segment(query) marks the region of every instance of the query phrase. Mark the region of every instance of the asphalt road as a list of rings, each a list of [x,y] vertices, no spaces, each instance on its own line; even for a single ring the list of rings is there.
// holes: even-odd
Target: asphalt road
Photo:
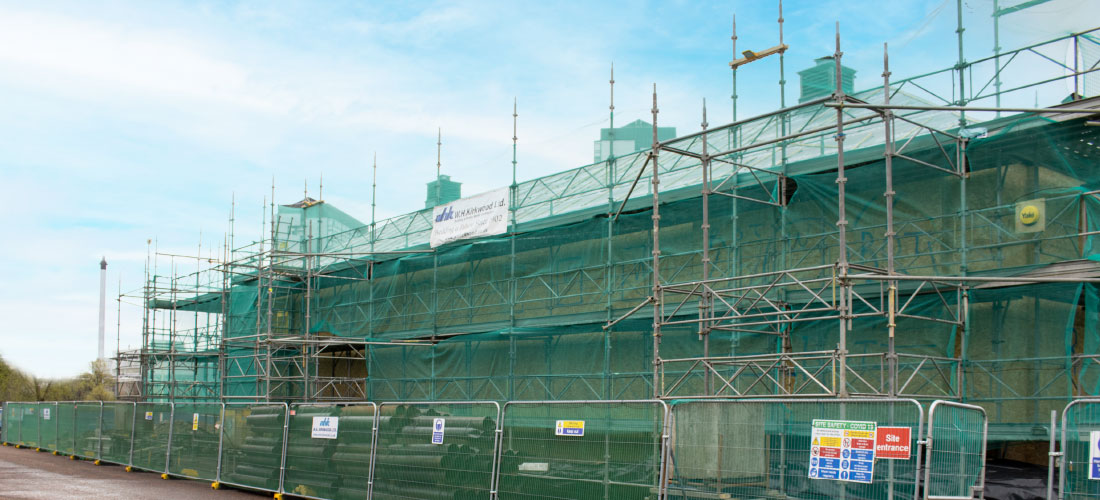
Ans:
[[[271,498],[271,493],[257,493],[223,488],[216,491],[211,488],[209,482],[180,479],[162,480],[159,474],[144,472],[127,473],[123,466],[109,465],[95,466],[91,461],[74,460],[27,448],[19,449],[0,446],[0,499],[133,499],[164,500],[173,498],[229,500]]]

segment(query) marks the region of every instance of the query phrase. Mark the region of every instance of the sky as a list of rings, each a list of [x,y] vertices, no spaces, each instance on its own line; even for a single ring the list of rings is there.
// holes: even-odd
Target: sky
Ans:
[[[653,86],[657,87],[661,124],[687,134],[699,129],[704,98],[711,126],[731,121],[731,23],[736,13],[739,50],[760,50],[778,44],[777,5],[772,0],[591,2],[439,1],[135,1],[0,2],[0,182],[7,200],[0,212],[0,357],[38,377],[69,377],[84,371],[96,355],[100,257],[108,260],[107,352],[141,346],[141,310],[138,299],[117,300],[118,292],[139,291],[149,248],[165,254],[206,255],[222,242],[235,203],[235,242],[249,241],[261,234],[261,214],[274,186],[275,203],[288,204],[323,190],[323,199],[365,222],[370,220],[372,160],[377,155],[377,219],[422,209],[426,182],[435,177],[437,131],[442,131],[441,171],[461,182],[467,196],[510,184],[513,101],[518,107],[518,179],[522,181],[590,163],[599,128],[608,126],[609,70],[614,63],[616,124],[649,118]],[[956,0],[788,0],[784,2],[786,103],[798,101],[797,71],[834,52],[835,21],[840,21],[845,64],[857,70],[856,89],[881,84],[882,44],[888,42],[894,79],[948,67],[957,60]],[[1011,48],[1090,28],[1100,17],[1100,1],[1056,0],[1001,19],[1001,47]],[[780,107],[778,58],[773,57],[744,66],[738,73],[739,118]],[[993,53],[992,0],[964,0],[964,53],[971,60]],[[999,0],[1003,7],[1023,0]]]

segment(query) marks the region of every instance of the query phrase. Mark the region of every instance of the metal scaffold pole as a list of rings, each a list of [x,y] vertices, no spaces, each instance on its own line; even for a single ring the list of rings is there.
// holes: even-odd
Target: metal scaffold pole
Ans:
[[[838,242],[837,279],[839,283],[838,306],[839,317],[838,372],[838,386],[835,390],[840,397],[848,396],[847,383],[847,334],[850,327],[850,285],[847,278],[848,266],[846,233],[848,221],[846,215],[846,184],[844,154],[844,122],[843,109],[838,108],[836,114],[837,173],[838,203]],[[836,47],[834,55],[835,69],[835,85],[834,101],[841,105],[846,98],[843,83],[841,59],[842,55],[839,22],[836,22]]]

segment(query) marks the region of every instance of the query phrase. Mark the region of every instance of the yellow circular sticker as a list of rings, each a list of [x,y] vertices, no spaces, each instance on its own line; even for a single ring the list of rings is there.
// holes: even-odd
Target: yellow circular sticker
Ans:
[[[1039,209],[1034,205],[1026,205],[1019,211],[1019,219],[1022,224],[1030,226],[1039,221]]]

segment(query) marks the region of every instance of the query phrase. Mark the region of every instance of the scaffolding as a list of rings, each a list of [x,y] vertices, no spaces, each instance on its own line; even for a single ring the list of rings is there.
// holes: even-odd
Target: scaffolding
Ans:
[[[235,248],[231,228],[220,257],[202,259],[193,273],[183,257],[154,253],[142,297],[146,309],[140,362],[142,399],[210,401],[503,400],[869,396],[955,399],[985,405],[1004,435],[1023,436],[1069,398],[1100,393],[1097,284],[1100,280],[1100,173],[1097,169],[1097,82],[1100,42],[1095,29],[966,62],[924,75],[893,81],[884,49],[883,85],[860,92],[845,92],[839,31],[833,56],[835,89],[829,94],[748,119],[736,118],[736,70],[744,63],[788,50],[784,43],[733,62],[733,122],[711,128],[703,106],[701,131],[659,142],[656,87],[651,111],[654,140],[650,150],[609,155],[608,160],[524,182],[516,182],[516,128],[514,124],[508,233],[431,248],[432,209],[365,224],[310,196],[291,206],[265,202],[264,238]],[[1073,83],[1070,102],[1049,107],[1005,107],[1033,89]],[[1028,67],[1027,82],[1007,78],[1019,64]],[[1049,56],[1072,46],[1072,66]],[[169,259],[169,276],[158,275],[157,257]],[[609,112],[614,147],[614,73]]]

